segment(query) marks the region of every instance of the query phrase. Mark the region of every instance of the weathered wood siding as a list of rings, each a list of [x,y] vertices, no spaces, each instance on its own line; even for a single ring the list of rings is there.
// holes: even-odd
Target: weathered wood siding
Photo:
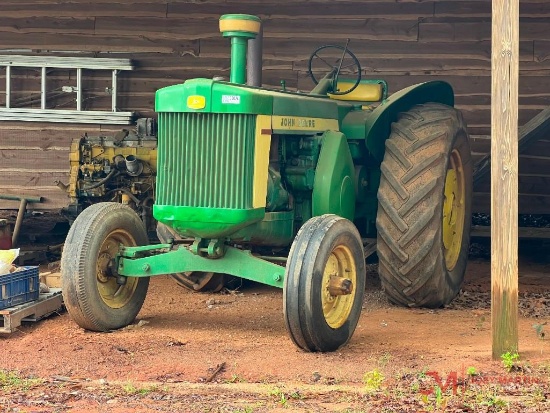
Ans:
[[[283,78],[290,89],[309,90],[312,85],[306,74],[307,59],[315,48],[324,44],[343,44],[346,38],[351,38],[350,48],[359,58],[364,68],[364,76],[387,79],[391,93],[414,83],[435,79],[449,81],[455,89],[457,106],[463,111],[473,137],[473,149],[476,159],[490,151],[490,67],[491,1],[353,0],[272,1],[246,0],[223,1],[207,0],[194,2],[173,0],[70,0],[1,0],[0,8],[0,53],[20,53],[38,55],[69,55],[132,58],[138,66],[134,72],[122,72],[119,83],[119,110],[137,112],[143,116],[153,116],[154,93],[158,88],[196,77],[229,76],[229,43],[218,34],[218,16],[225,13],[247,13],[259,15],[264,22],[264,85],[278,87]],[[71,139],[86,132],[90,135],[109,132],[119,128],[108,125],[43,124],[0,121],[0,193],[39,195],[46,197],[46,202],[34,208],[55,209],[67,204],[65,196],[52,182],[57,179],[67,181],[68,147]],[[520,126],[550,103],[550,42],[547,38],[550,25],[550,2],[542,0],[521,0],[520,85]],[[520,213],[550,213],[550,140],[541,140],[520,157]],[[86,83],[85,107],[93,109],[109,109],[110,98],[104,91],[110,83],[110,74],[96,76]],[[39,73],[35,71],[14,71],[14,94],[19,99],[31,99],[40,95]],[[490,207],[489,182],[483,182],[476,190],[474,211],[488,211]],[[53,86],[74,85],[74,74],[61,71],[53,75]],[[15,208],[18,204],[0,200],[0,208]],[[0,70],[0,106],[3,101],[3,74]],[[59,97],[53,104],[70,105],[66,97]]]

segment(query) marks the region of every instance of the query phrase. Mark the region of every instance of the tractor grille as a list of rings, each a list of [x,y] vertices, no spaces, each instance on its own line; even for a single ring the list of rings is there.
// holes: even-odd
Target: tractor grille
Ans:
[[[156,204],[164,205],[218,208],[247,209],[252,207],[254,160],[254,142],[255,116],[239,114],[185,113],[159,113],[158,174],[156,196]]]

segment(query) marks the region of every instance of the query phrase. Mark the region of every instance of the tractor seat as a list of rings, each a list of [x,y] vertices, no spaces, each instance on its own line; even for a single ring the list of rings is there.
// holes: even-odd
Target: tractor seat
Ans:
[[[327,94],[332,99],[343,101],[352,101],[366,103],[379,102],[387,98],[387,83],[382,80],[367,80],[361,80],[358,86],[349,93],[341,95]],[[355,80],[339,79],[338,84],[338,90],[344,90],[349,89],[355,82]]]

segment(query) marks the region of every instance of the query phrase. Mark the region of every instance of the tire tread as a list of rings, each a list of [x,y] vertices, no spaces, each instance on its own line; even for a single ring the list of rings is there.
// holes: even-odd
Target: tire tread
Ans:
[[[379,205],[377,218],[379,269],[382,285],[391,301],[406,306],[416,306],[439,307],[451,301],[458,292],[460,284],[455,282],[446,270],[442,244],[442,220],[441,211],[448,157],[455,139],[466,137],[467,156],[463,157],[463,166],[468,169],[466,178],[471,177],[471,162],[466,128],[460,112],[449,106],[434,103],[416,106],[400,116],[399,120],[391,126],[392,133],[386,141],[386,153],[381,166],[381,179],[378,195]],[[470,212],[471,192],[471,183],[467,183],[466,210]],[[469,238],[469,221],[463,236]],[[463,275],[464,264],[460,278],[461,283]],[[461,252],[460,261],[465,261]]]

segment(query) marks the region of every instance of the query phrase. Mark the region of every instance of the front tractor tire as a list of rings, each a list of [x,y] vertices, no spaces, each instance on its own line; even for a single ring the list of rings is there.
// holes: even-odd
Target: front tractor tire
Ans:
[[[142,307],[148,288],[149,278],[139,278],[127,277],[117,280],[113,271],[113,259],[118,252],[120,245],[129,246],[145,245],[148,241],[147,233],[142,221],[132,209],[119,203],[99,203],[86,208],[76,219],[70,229],[65,242],[61,259],[62,292],[65,305],[70,315],[80,327],[94,331],[108,331],[126,326],[133,322]]]
[[[362,242],[356,227],[350,221],[335,215],[323,215],[308,220],[299,231],[291,247],[286,268],[283,292],[283,305],[286,328],[293,342],[301,349],[312,352],[319,351],[323,352],[334,351],[349,341],[357,325],[362,307],[365,285],[366,270]]]
[[[378,196],[377,228],[378,232],[377,247],[379,262],[379,273],[384,290],[391,301],[402,306],[436,308],[449,304],[458,293],[463,281],[467,263],[470,233],[472,190],[472,162],[466,126],[459,111],[446,105],[431,103],[416,106],[401,115],[397,122],[393,124],[390,136],[386,142],[386,149],[381,168],[381,178]]]

